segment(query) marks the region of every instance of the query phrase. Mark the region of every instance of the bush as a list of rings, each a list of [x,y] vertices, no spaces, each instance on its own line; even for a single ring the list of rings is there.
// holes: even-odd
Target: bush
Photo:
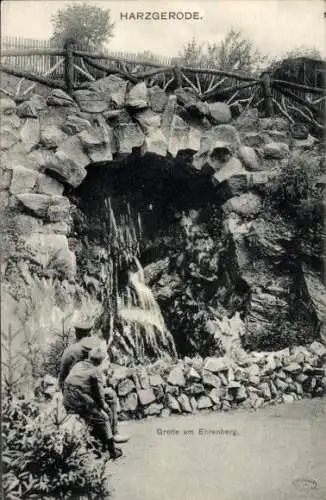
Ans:
[[[62,356],[64,351],[69,344],[68,341],[66,343],[62,338],[58,338],[52,343],[51,343],[45,355],[45,361],[42,366],[44,373],[49,374],[54,377],[58,377],[59,373]]]
[[[323,190],[316,185],[316,179],[320,176],[325,173],[325,162],[321,161],[321,157],[315,156],[310,152],[309,154],[294,155],[286,166],[279,177],[270,181],[265,199],[266,209],[273,211],[277,211],[283,216],[288,219],[295,225],[299,237],[303,238],[319,240],[322,236],[324,212],[323,197]]]
[[[36,403],[19,400],[7,399],[3,402],[2,427],[3,459],[2,463],[3,485],[3,498],[10,500],[36,498],[34,499],[49,498],[66,500],[73,499],[104,499],[109,497],[105,468],[109,457],[97,458],[91,439],[86,428],[78,433],[69,430],[62,430],[55,420],[52,415],[41,415],[40,410]]]

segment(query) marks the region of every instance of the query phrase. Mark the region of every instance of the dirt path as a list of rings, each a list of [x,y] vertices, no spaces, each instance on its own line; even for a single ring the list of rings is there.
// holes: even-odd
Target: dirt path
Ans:
[[[124,446],[126,456],[110,466],[112,474],[113,500],[326,500],[326,398],[304,401],[267,408],[254,412],[236,411],[232,413],[221,413],[183,417],[172,417],[120,424],[123,430],[132,436],[131,442]],[[216,432],[209,435],[200,434],[200,429]],[[234,434],[218,434],[220,430],[229,431],[236,430]],[[162,430],[173,431],[170,435],[159,435]],[[189,430],[194,434],[183,434]]]

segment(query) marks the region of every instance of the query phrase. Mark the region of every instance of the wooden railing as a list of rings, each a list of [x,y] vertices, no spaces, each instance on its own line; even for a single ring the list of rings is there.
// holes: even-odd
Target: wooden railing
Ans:
[[[108,75],[116,75],[135,84],[141,81],[145,81],[147,86],[158,85],[167,92],[180,88],[190,90],[200,99],[204,101],[221,100],[230,104],[237,101],[246,106],[256,106],[264,110],[266,116],[272,116],[275,112],[280,113],[292,122],[299,117],[313,124],[318,128],[322,128],[325,99],[325,89],[303,85],[273,78],[272,72],[266,71],[260,75],[254,76],[239,72],[199,67],[195,68],[179,64],[177,60],[172,60],[174,64],[165,65],[149,60],[121,58],[103,53],[94,53],[79,49],[71,42],[67,42],[63,48],[28,48],[23,50],[14,48],[2,50],[1,57],[4,63],[0,65],[0,70],[12,75],[38,83],[65,90],[70,94],[86,82],[91,82]],[[35,72],[28,69],[22,69],[21,60],[26,57],[28,61],[36,61],[38,57],[42,58],[47,57],[53,64],[45,69]],[[14,58],[19,58],[20,65],[13,63]]]

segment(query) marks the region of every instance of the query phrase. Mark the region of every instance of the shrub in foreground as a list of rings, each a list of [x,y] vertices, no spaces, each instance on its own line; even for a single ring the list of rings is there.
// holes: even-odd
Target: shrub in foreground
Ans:
[[[63,430],[55,421],[52,415],[41,415],[39,407],[33,402],[6,399],[3,403],[2,426],[2,439],[3,453],[2,457],[3,497],[8,500],[49,498],[66,500],[73,499],[104,499],[109,497],[106,473],[106,468],[108,457],[97,458],[95,451],[91,446],[91,442],[87,429],[81,431],[77,433],[72,430]]]

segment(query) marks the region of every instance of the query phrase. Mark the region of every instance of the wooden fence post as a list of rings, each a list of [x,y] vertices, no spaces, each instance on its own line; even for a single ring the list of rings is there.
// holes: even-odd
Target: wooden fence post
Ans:
[[[272,117],[273,115],[273,104],[271,86],[271,82],[270,73],[266,72],[262,74],[261,79],[262,83],[264,100],[265,112],[267,117]]]
[[[173,71],[175,79],[177,83],[177,87],[180,88],[182,88],[182,73],[178,63],[174,67]]]
[[[65,52],[64,74],[65,80],[66,89],[68,94],[71,94],[73,90],[74,82],[74,56],[73,51],[74,41],[70,39],[66,41],[64,46]]]

